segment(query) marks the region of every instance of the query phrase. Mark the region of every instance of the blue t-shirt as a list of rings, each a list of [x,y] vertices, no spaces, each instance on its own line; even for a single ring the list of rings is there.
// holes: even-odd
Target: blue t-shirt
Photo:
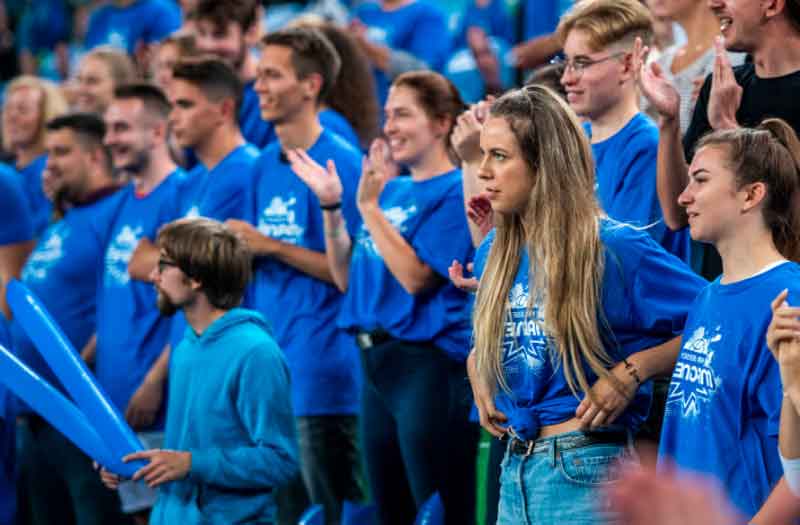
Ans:
[[[492,0],[484,7],[479,6],[474,0],[469,2],[464,13],[460,18],[453,43],[454,47],[461,48],[468,46],[467,33],[470,28],[477,27],[483,30],[488,37],[494,37],[500,39],[509,44],[513,44],[516,40],[515,29],[504,0]]]
[[[782,398],[782,388],[778,364],[766,345],[766,333],[771,317],[770,303],[784,288],[789,290],[789,304],[800,304],[800,266],[795,263],[784,263],[761,274],[727,285],[721,284],[719,278],[707,286],[695,301],[685,327],[681,351],[671,379],[662,429],[659,458],[671,458],[679,468],[712,476],[721,483],[728,497],[745,516],[754,517],[783,473],[777,446]]]
[[[287,264],[271,258],[258,258],[256,266],[253,303],[255,307],[272,325],[277,342],[285,352],[292,379],[291,386],[295,413],[299,416],[331,414],[357,414],[359,401],[360,365],[354,338],[336,326],[336,318],[340,309],[342,296],[335,286],[319,280]],[[264,151],[256,166],[254,216],[249,220],[266,236],[324,254],[325,244],[322,216],[318,199],[281,158],[280,143],[274,143]],[[332,132],[325,130],[307,153],[322,166],[330,159],[334,160],[344,188],[343,211],[348,225],[358,225],[360,218],[354,201],[361,165],[361,153]]]
[[[26,50],[35,55],[52,50],[59,43],[68,41],[71,30],[70,23],[72,18],[68,9],[67,0],[38,0],[34,2],[27,2],[16,30],[16,41],[18,50]]]
[[[34,236],[32,215],[18,175],[13,169],[0,163],[0,246],[14,244],[31,240]],[[4,286],[0,283],[0,290],[4,290]]]
[[[273,124],[262,119],[261,114],[258,96],[254,89],[255,80],[248,82],[244,85],[239,113],[239,124],[241,132],[245,140],[256,147],[260,150],[277,139]]]
[[[47,155],[41,155],[26,166],[19,169],[19,175],[21,178],[27,201],[33,217],[34,232],[37,237],[46,229],[50,222],[52,214],[52,204],[45,194],[42,185],[42,175],[47,162]]]
[[[323,128],[336,134],[352,146],[358,150],[362,149],[359,137],[352,126],[343,115],[331,108],[320,111],[318,115],[320,123]]]
[[[187,174],[179,182],[177,209],[173,219],[202,216],[223,222],[231,218],[246,218],[248,207],[248,201],[253,185],[253,168],[259,156],[259,149],[248,143],[235,148],[210,171],[200,162]],[[183,336],[186,326],[185,318],[182,312],[177,312],[173,318],[169,339],[173,349]]]
[[[95,372],[98,381],[119,411],[124,413],[130,399],[167,343],[170,326],[169,320],[161,315],[156,305],[156,291],[151,283],[131,279],[128,273],[128,263],[141,238],[155,239],[160,226],[171,220],[177,193],[177,178],[181,175],[179,171],[172,174],[148,194],[143,196],[137,195],[132,183],[120,191],[121,204],[111,221],[109,243],[105,249],[103,271],[98,291],[96,324],[97,342]]]
[[[421,1],[414,1],[398,9],[384,10],[378,1],[370,0],[359,5],[354,12],[354,16],[367,26],[367,38],[374,43],[386,46],[393,50],[409,53],[426,64],[431,69],[440,71],[451,49],[451,39],[444,13],[432,3]],[[384,105],[392,79],[383,72],[373,69],[380,106]]]
[[[448,268],[454,259],[461,261],[471,261],[474,252],[464,212],[464,203],[460,170],[452,171],[417,183],[407,176],[400,176],[388,182],[380,197],[379,203],[385,217],[412,247],[421,261],[429,265],[441,280],[440,284],[417,295],[410,295],[389,270],[366,226],[362,224],[354,238],[349,270],[349,282],[339,319],[339,325],[348,330],[384,330],[397,339],[420,342],[432,342],[455,360],[464,361],[469,351],[471,332],[467,294],[453,286],[448,277]]]
[[[650,118],[639,112],[618,132],[604,141],[591,144],[596,166],[596,189],[598,198],[603,209],[611,218],[640,227],[651,225],[646,231],[668,251],[687,263],[690,259],[690,237],[688,228],[673,232],[664,224],[656,186],[656,160],[658,148],[658,130]],[[591,138],[591,126],[587,123],[584,127]]]
[[[521,2],[523,11],[522,34],[523,41],[552,33],[556,30],[561,15],[571,7],[573,0],[525,0]]]
[[[107,45],[126,50],[129,54],[133,54],[139,44],[150,44],[161,40],[181,27],[181,11],[177,3],[167,0],[137,0],[130,5],[123,7],[118,7],[112,4],[98,7],[90,15],[85,40],[85,46],[87,50],[103,45]]]
[[[606,351],[617,362],[636,352],[659,345],[681,334],[691,303],[706,283],[686,265],[660,247],[646,234],[627,225],[604,219],[601,223],[600,238],[603,245],[605,264],[601,287],[602,329]],[[529,260],[527,251],[523,250],[514,283],[509,293],[510,316],[504,337],[503,369],[510,392],[501,391],[497,396],[497,407],[509,417],[509,425],[524,439],[537,439],[540,426],[557,424],[572,419],[584,393],[572,394],[565,377],[560,357],[545,329],[543,306],[535,304],[529,312]],[[628,408],[618,419],[618,423],[634,430],[644,421],[649,411],[652,383],[648,382],[641,386]],[[495,236],[494,229],[479,247],[475,262],[475,276],[482,276]],[[597,379],[587,364],[584,369],[590,385]]]
[[[95,332],[96,301],[99,279],[103,269],[103,253],[108,240],[110,220],[99,220],[113,217],[120,202],[120,194],[116,193],[84,206],[77,206],[69,210],[61,220],[48,227],[38,241],[22,270],[21,280],[41,302],[78,352]],[[54,386],[61,385],[19,324],[12,320],[9,326],[14,351],[18,357]]]

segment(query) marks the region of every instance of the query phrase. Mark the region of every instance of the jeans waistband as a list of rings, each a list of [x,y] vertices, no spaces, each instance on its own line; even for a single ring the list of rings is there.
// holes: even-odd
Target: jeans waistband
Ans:
[[[526,441],[513,438],[509,444],[509,450],[511,454],[527,456],[538,453],[551,451],[551,445],[556,450],[568,450],[596,444],[625,444],[631,442],[631,436],[628,429],[615,429],[592,431],[578,431]]]

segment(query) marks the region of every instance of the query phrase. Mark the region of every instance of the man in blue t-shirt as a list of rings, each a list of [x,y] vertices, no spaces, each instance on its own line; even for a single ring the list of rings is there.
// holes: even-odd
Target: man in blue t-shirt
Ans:
[[[633,0],[627,0],[611,7],[605,3],[598,5],[587,3],[580,4],[562,18],[558,31],[564,47],[565,67],[561,81],[566,90],[568,102],[578,115],[585,119],[596,165],[596,190],[600,204],[610,218],[640,227],[647,227],[651,236],[667,250],[685,262],[689,261],[689,229],[672,232],[664,224],[656,190],[656,158],[658,147],[658,130],[651,120],[639,111],[636,78],[631,51],[636,37],[648,38],[652,30],[651,19],[646,7]],[[615,27],[613,35],[607,28]]]
[[[40,300],[75,348],[84,350],[84,358],[90,360],[95,321],[95,309],[99,276],[102,270],[102,253],[108,237],[108,226],[115,214],[119,200],[108,153],[102,143],[105,127],[102,120],[91,114],[69,114],[49,121],[46,135],[47,167],[57,201],[66,203],[66,211],[62,219],[49,227],[39,239],[23,269],[21,279]],[[90,459],[43,419],[23,408],[19,430],[20,487],[27,495],[26,507],[30,509],[32,523],[45,525],[73,520],[78,524],[130,523],[121,513],[117,496],[108,492],[96,478]],[[19,325],[12,319],[9,327],[13,349],[19,358],[53,385],[60,384]]]
[[[96,8],[90,13],[85,40],[86,50],[103,45],[110,45],[124,50],[129,54],[140,53],[147,46],[154,44],[181,27],[181,14],[179,6],[170,0],[115,0]]]
[[[343,500],[358,501],[364,499],[359,463],[357,432],[358,396],[360,380],[358,356],[354,339],[335,326],[342,296],[333,284],[326,257],[322,215],[319,202],[311,191],[292,171],[286,155],[300,149],[318,163],[335,162],[344,187],[343,208],[351,228],[360,223],[354,199],[361,154],[337,135],[323,128],[318,117],[319,102],[325,97],[338,73],[340,58],[330,42],[316,29],[294,29],[274,32],[265,37],[255,88],[260,98],[262,116],[274,125],[279,140],[265,149],[257,164],[253,189],[254,197],[249,222],[228,220],[227,224],[245,239],[256,257],[256,276],[252,300],[256,308],[272,323],[277,341],[285,351],[292,379],[292,394],[299,438],[301,471],[307,492],[312,502],[324,505],[327,524],[338,524]]]
[[[249,0],[234,2],[221,2],[217,0],[199,0],[193,12],[193,19],[197,29],[197,44],[199,49],[224,61],[235,70],[243,85],[242,98],[238,114],[239,125],[245,139],[260,149],[276,139],[272,123],[261,119],[257,96],[254,90],[257,57],[250,51],[259,33],[257,1]]]
[[[183,174],[170,158],[166,140],[170,105],[165,95],[157,87],[147,84],[133,84],[117,87],[115,97],[105,113],[106,131],[105,143],[110,150],[115,171],[131,178],[132,182],[121,190],[118,210],[110,225],[109,242],[105,249],[103,269],[97,300],[95,373],[98,381],[113,403],[144,442],[159,447],[163,438],[163,395],[167,373],[169,352],[165,351],[170,327],[169,320],[161,316],[157,308],[155,289],[148,283],[131,279],[126,267],[140,238],[155,238],[159,227],[172,219],[178,186]],[[143,485],[123,484],[119,491],[124,511],[139,516],[144,521],[156,498],[155,491]]]

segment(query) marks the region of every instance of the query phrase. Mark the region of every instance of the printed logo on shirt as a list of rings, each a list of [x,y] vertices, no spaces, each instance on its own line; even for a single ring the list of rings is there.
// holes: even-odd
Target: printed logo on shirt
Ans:
[[[125,50],[129,49],[128,48],[128,35],[118,31],[111,31],[107,36],[106,40],[106,44],[113,47]]]
[[[138,243],[142,236],[144,230],[141,226],[134,228],[126,224],[111,242],[106,252],[105,261],[105,269],[104,282],[106,286],[116,285],[126,286],[130,281],[130,277],[127,270],[128,264]]]
[[[408,229],[407,221],[417,214],[417,208],[415,204],[408,207],[397,206],[383,210],[383,214],[396,230],[404,234]],[[361,228],[357,236],[357,244],[361,246],[368,254],[381,257],[380,253],[374,241],[367,230],[365,224],[362,224]]]
[[[23,269],[21,277],[23,281],[42,281],[46,279],[50,269],[58,263],[64,255],[63,246],[70,233],[70,229],[65,224],[56,224],[45,233],[45,238],[39,242],[34,250],[29,257]]]
[[[673,372],[667,402],[667,411],[679,410],[680,415],[684,418],[695,418],[702,414],[704,409],[710,402],[722,383],[722,379],[715,373],[712,363],[715,352],[711,345],[722,340],[722,336],[719,332],[720,327],[716,328],[713,334],[707,334],[705,326],[700,326],[693,333],[689,340],[684,344]]]
[[[192,205],[186,213],[185,212],[184,218],[197,218],[201,216],[200,213],[198,205]]]
[[[538,305],[534,305],[531,310],[528,309],[529,295],[528,284],[516,283],[509,294],[510,319],[505,322],[504,349],[504,369],[510,386],[521,386],[520,381],[531,376],[542,376],[547,369],[548,355],[548,338],[544,329],[544,316],[542,310]]]
[[[284,241],[293,244],[298,245],[302,244],[302,239],[306,229],[296,223],[296,213],[294,208],[297,203],[297,199],[293,196],[286,200],[279,196],[274,196],[268,207],[263,210],[258,222],[258,230],[266,236]]]

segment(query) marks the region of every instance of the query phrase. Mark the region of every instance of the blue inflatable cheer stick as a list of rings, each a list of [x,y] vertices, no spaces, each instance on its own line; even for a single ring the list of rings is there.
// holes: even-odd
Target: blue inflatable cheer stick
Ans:
[[[71,396],[94,427],[96,432],[106,443],[107,448],[112,457],[112,462],[103,464],[110,470],[125,477],[130,477],[147,463],[140,460],[126,464],[120,462],[123,456],[144,449],[131,429],[102,391],[89,370],[72,345],[46,310],[25,285],[16,280],[11,280],[7,287],[7,302],[14,314],[15,319],[24,330]]]
[[[88,421],[84,414],[59,392],[20,361],[4,347],[0,344],[0,378],[12,392],[22,399],[34,410],[85,453],[101,464],[111,464],[113,460],[106,446]]]

